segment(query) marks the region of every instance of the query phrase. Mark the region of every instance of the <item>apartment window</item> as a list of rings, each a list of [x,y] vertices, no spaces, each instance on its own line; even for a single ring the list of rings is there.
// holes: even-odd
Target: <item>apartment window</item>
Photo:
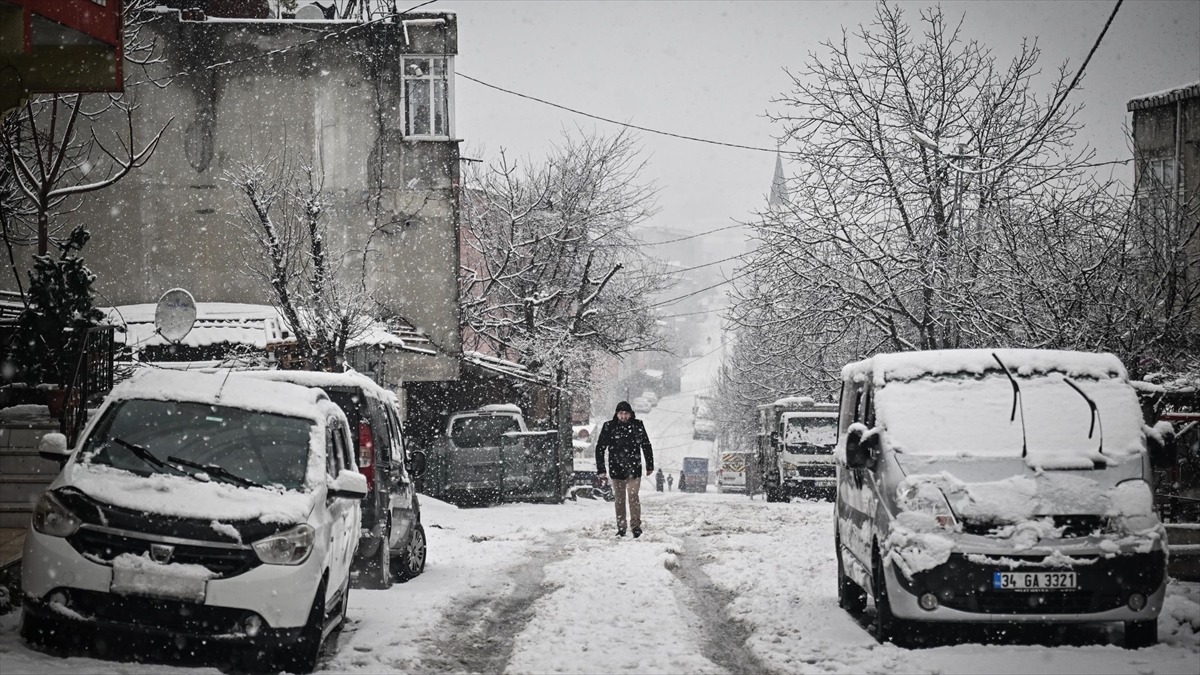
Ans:
[[[450,58],[445,57],[403,57],[403,87],[405,123],[405,135],[419,137],[449,137],[451,133],[450,110],[450,83],[447,75]]]

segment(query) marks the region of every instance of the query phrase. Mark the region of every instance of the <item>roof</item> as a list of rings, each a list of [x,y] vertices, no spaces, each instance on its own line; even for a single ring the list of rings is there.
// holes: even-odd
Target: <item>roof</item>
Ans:
[[[499,375],[548,386],[552,386],[548,379],[520,364],[491,356],[475,351],[463,351],[463,363],[472,365]]]
[[[108,397],[119,400],[134,399],[189,402],[223,406],[309,419],[322,422],[337,409],[322,391],[293,384],[241,377],[234,379],[227,373],[214,374],[151,368],[139,369],[129,380],[116,386]]]
[[[1142,110],[1200,97],[1200,81],[1176,87],[1172,89],[1155,92],[1136,97],[1129,100],[1127,106],[1128,111]]]
[[[277,309],[268,305],[213,302],[196,302],[197,318],[192,330],[180,343],[191,348],[223,343],[250,345],[262,349],[268,344],[285,340],[289,334],[284,321]],[[118,333],[116,339],[136,349],[169,345],[168,341],[157,333],[154,321],[156,303],[145,303],[101,308],[108,316],[109,322],[126,328],[126,334]]]

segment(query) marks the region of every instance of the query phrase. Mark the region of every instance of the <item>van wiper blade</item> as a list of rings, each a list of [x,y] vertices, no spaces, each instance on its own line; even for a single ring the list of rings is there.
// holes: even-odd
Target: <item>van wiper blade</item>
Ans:
[[[1091,419],[1088,438],[1092,438],[1093,434],[1098,424],[1100,433],[1098,452],[1103,456],[1103,434],[1102,421],[1096,404],[1093,399],[1068,377],[1064,377],[1064,381],[1082,397],[1086,400],[1091,412]]]
[[[991,353],[997,363],[998,363],[1009,380],[1013,389],[1013,404],[1012,411],[1010,415],[1010,422],[1015,419],[1018,408],[1020,407],[1022,427],[1022,458],[1027,457],[1027,442],[1026,429],[1020,389],[1018,383],[1007,367],[995,353]]]
[[[168,461],[176,463],[196,469],[212,475],[227,479],[245,486],[254,487],[265,487],[256,482],[233,473],[218,465],[212,464],[202,464],[174,456],[169,456]]]

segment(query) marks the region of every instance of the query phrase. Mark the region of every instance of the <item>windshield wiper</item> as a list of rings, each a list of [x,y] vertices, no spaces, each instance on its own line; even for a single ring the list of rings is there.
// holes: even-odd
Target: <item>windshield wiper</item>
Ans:
[[[265,487],[256,482],[233,473],[218,465],[212,464],[202,464],[170,455],[168,461],[176,463],[196,469],[212,475],[227,479],[245,486],[254,487]]]
[[[111,440],[128,449],[136,456],[144,462],[160,472],[164,469],[171,469],[179,473],[187,475],[191,474],[178,468],[159,458],[146,448],[126,441],[118,437],[113,436]]]
[[[995,353],[991,353],[993,357],[1000,366],[1008,378],[1013,388],[1013,404],[1012,411],[1010,415],[1010,422],[1015,419],[1018,408],[1020,408],[1022,425],[1022,458],[1027,457],[1027,441],[1023,405],[1021,398],[1019,385],[1007,367]]]
[[[1068,377],[1064,377],[1064,381],[1082,397],[1086,400],[1091,412],[1091,419],[1088,438],[1092,438],[1093,434],[1098,424],[1100,433],[1098,453],[1103,455],[1103,434],[1102,421],[1096,404],[1093,399]]]

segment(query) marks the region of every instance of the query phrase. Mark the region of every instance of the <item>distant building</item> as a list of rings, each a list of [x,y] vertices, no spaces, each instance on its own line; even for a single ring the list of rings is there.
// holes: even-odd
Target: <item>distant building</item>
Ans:
[[[1132,115],[1137,203],[1144,220],[1154,226],[1162,244],[1182,245],[1184,258],[1178,268],[1182,288],[1194,286],[1200,273],[1200,228],[1196,225],[1200,217],[1200,82],[1138,97],[1128,101],[1127,109]],[[1191,324],[1200,334],[1200,311],[1192,316]]]
[[[453,60],[457,51],[457,20],[451,12],[419,12],[384,21],[259,18],[267,2],[165,0],[154,19],[143,29],[163,46],[163,62],[151,68],[171,82],[164,88],[145,83],[128,88],[139,106],[132,135],[142,145],[169,121],[166,134],[148,162],[111,187],[86,196],[80,209],[61,218],[63,223],[87,223],[93,237],[82,253],[97,278],[98,303],[117,306],[151,303],[172,286],[189,289],[199,303],[269,304],[272,300],[262,279],[247,273],[247,258],[261,252],[235,225],[245,201],[228,179],[244,165],[275,159],[274,170],[287,167],[293,180],[304,180],[298,167],[310,164],[327,200],[323,214],[332,235],[327,248],[349,253],[335,264],[354,279],[362,276],[364,250],[368,250],[365,278],[382,318],[409,327],[428,340],[431,353],[383,349],[380,353],[391,375],[406,380],[457,380],[461,350],[457,286],[459,149],[454,126]],[[127,140],[128,129],[95,129],[108,140],[115,131]],[[19,251],[18,267],[30,265],[32,251]],[[3,275],[0,286],[13,291],[11,275]]]

